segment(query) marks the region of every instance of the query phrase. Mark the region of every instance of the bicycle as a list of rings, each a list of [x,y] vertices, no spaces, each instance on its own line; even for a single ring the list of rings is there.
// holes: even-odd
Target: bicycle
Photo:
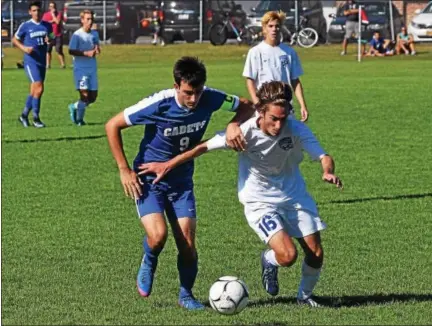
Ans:
[[[286,39],[290,45],[298,44],[302,47],[306,48],[310,48],[314,46],[318,41],[319,36],[316,30],[311,27],[306,27],[308,19],[304,16],[300,16],[300,20],[296,30],[293,34],[289,29],[285,27],[281,32],[286,34]]]
[[[211,25],[209,29],[209,39],[212,45],[216,46],[225,44],[228,38],[229,27],[233,31],[236,36],[236,39],[239,44],[244,43],[252,46],[253,40],[259,38],[253,30],[253,29],[246,26],[243,26],[237,29],[231,19],[229,11],[224,13],[225,18],[223,20]]]

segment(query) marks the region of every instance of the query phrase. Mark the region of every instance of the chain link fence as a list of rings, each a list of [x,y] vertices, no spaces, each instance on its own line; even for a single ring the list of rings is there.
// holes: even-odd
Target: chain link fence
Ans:
[[[153,0],[125,1],[94,0],[82,1],[54,1],[62,18],[62,28],[64,40],[67,43],[72,33],[80,27],[80,12],[85,9],[93,10],[95,17],[95,23],[93,28],[98,30],[101,40],[106,43],[117,44],[147,43],[152,36],[154,25],[158,20],[162,25],[165,42],[169,43],[178,41],[191,42],[204,42],[208,40],[209,28],[213,24],[230,20],[237,29],[246,26],[255,26],[260,29],[262,15],[269,10],[283,10],[287,15],[286,26],[293,31],[298,25],[300,16],[306,16],[308,20],[308,25],[318,31],[320,43],[330,42],[337,43],[341,41],[344,33],[344,26],[340,22],[341,13],[338,9],[345,1],[307,0],[286,1],[268,0],[255,1],[239,0],[211,0],[159,1]],[[383,28],[387,37],[394,39],[399,30],[401,25],[408,23],[418,10],[423,8],[427,5],[427,1],[365,1],[369,3],[375,2],[376,6],[369,7],[376,12],[370,12],[371,17],[380,16],[376,22],[371,22],[370,30]],[[29,19],[28,6],[31,1],[27,0],[15,0],[13,1],[2,1],[2,42],[9,42],[20,24]],[[43,13],[47,11],[50,1],[41,1]],[[236,39],[236,34],[228,25],[229,38]],[[331,13],[337,16],[330,18]],[[432,23],[430,27],[432,35]]]

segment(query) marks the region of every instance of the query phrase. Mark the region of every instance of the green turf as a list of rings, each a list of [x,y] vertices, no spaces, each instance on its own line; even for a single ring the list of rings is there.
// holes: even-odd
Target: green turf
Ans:
[[[247,48],[234,46],[214,47],[207,45],[178,45],[159,48],[147,46],[104,47],[99,70],[100,93],[97,102],[87,112],[88,127],[78,128],[69,122],[67,105],[78,97],[73,88],[72,71],[54,68],[48,72],[41,116],[49,128],[41,130],[23,129],[16,120],[24,103],[28,85],[23,71],[12,68],[20,56],[18,50],[6,49],[5,68],[2,75],[2,324],[261,324],[427,324],[432,322],[431,269],[432,179],[430,142],[432,138],[432,46],[419,47],[418,57],[367,58],[359,65],[354,55],[339,57],[339,46],[298,49],[306,73],[302,79],[311,116],[309,124],[328,152],[335,157],[338,173],[346,185],[342,192],[321,181],[319,165],[305,160],[302,167],[309,189],[319,204],[321,215],[330,227],[323,234],[325,265],[316,293],[341,307],[315,310],[300,308],[293,303],[299,280],[301,255],[296,265],[280,272],[281,295],[273,300],[267,296],[260,283],[259,253],[263,246],[245,221],[236,193],[236,155],[230,152],[207,154],[197,161],[195,179],[199,220],[197,245],[200,257],[200,270],[195,288],[196,297],[205,301],[212,282],[222,275],[237,275],[246,282],[250,289],[251,303],[241,314],[229,317],[219,315],[209,309],[203,312],[187,312],[176,306],[177,291],[176,250],[171,236],[161,256],[153,293],[149,299],[141,299],[136,291],[135,278],[141,256],[142,231],[132,202],[124,197],[118,174],[104,135],[104,123],[117,112],[155,91],[172,86],[171,70],[175,59],[184,54],[199,55],[208,65],[208,85],[243,95],[247,94],[241,74]],[[143,132],[142,128],[136,126],[123,134],[128,159],[133,159]],[[223,128],[230,117],[229,113],[217,113],[208,129],[207,136]]]

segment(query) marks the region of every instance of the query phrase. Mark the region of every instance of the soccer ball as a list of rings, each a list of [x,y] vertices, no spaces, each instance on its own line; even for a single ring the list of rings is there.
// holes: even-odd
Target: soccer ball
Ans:
[[[232,315],[241,312],[245,308],[248,303],[249,299],[249,295],[247,287],[245,283],[241,280],[236,277],[230,276],[221,277],[211,286],[209,294],[209,301],[212,308],[218,312],[222,314],[228,315]]]

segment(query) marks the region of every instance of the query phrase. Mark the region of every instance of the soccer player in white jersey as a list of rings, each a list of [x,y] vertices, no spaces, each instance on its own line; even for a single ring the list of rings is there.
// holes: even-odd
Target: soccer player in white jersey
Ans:
[[[80,95],[80,99],[75,103],[69,105],[69,112],[72,122],[79,126],[85,125],[84,118],[85,111],[87,106],[95,102],[98,94],[98,88],[97,67],[96,56],[101,53],[99,37],[97,31],[91,29],[93,24],[94,16],[92,11],[88,10],[84,10],[80,13],[81,23],[82,27],[74,32],[70,41],[69,48],[69,54],[74,56],[74,78],[75,86]]]
[[[246,85],[251,98],[254,104],[258,102],[257,91],[263,83],[271,81],[281,81],[285,83],[290,84],[295,94],[300,105],[301,121],[307,121],[309,114],[300,78],[303,72],[299,57],[294,49],[288,45],[280,42],[280,29],[284,22],[285,18],[285,14],[281,12],[269,11],[263,17],[261,21],[264,40],[260,43],[249,50],[242,75],[246,78]],[[294,115],[292,109],[292,117]]]
[[[319,305],[312,296],[312,292],[319,278],[323,261],[323,250],[321,244],[320,231],[327,227],[319,215],[316,204],[308,192],[299,168],[303,155],[302,151],[306,151],[313,160],[320,160],[323,171],[322,179],[341,188],[343,183],[334,173],[334,161],[322,148],[310,129],[303,123],[294,119],[287,119],[291,107],[292,93],[289,85],[274,81],[262,85],[257,94],[259,100],[257,106],[259,114],[253,117],[240,126],[246,141],[246,150],[239,153],[239,171],[238,184],[239,200],[244,206],[245,215],[249,225],[270,248],[262,253],[261,258],[263,287],[272,296],[278,295],[279,289],[277,276],[279,267],[289,267],[296,261],[297,252],[292,238],[296,238],[305,253],[305,257],[302,267],[302,275],[297,296],[297,303],[315,307]],[[165,174],[175,167],[210,150],[227,148],[224,131],[209,140],[198,145],[191,150],[177,156],[168,162],[141,164],[141,174],[155,173],[156,177],[154,182],[158,182]]]

